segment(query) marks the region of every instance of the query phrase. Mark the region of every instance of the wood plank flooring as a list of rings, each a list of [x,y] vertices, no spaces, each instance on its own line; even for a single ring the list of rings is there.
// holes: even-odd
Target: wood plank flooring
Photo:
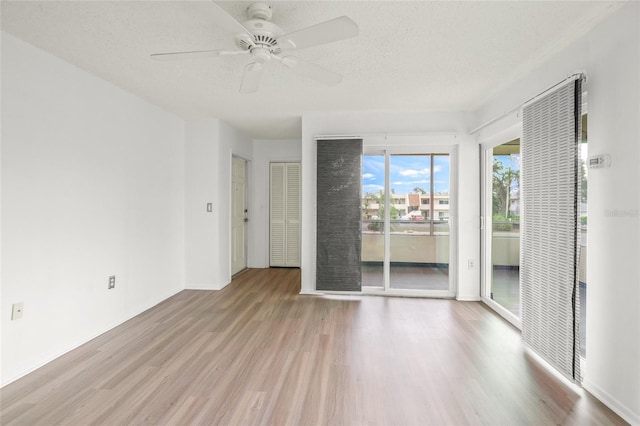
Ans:
[[[371,296],[299,296],[300,272],[296,269],[247,270],[222,291],[184,291],[101,336],[2,389],[1,423],[29,425],[118,425],[141,424],[185,425],[214,424],[245,425],[462,425],[627,424],[586,392],[575,393],[529,358],[521,344],[519,332],[481,304],[432,299],[390,298]]]

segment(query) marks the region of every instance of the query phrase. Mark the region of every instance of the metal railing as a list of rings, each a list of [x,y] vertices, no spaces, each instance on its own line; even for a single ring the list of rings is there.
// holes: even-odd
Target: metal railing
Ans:
[[[403,234],[420,236],[429,235],[449,235],[449,222],[446,220],[409,220],[399,219],[390,221],[390,234]],[[362,234],[372,234],[370,233],[380,234],[384,233],[384,220],[362,220]]]

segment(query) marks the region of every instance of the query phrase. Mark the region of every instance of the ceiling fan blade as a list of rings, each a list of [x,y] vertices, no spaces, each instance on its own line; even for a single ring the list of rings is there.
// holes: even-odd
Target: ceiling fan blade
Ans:
[[[248,54],[250,51],[240,50],[227,50],[218,49],[214,50],[194,50],[186,52],[177,52],[155,53],[151,55],[151,59],[158,61],[179,61],[185,59],[214,58],[220,56],[231,56]]]
[[[188,51],[180,52],[172,52],[152,54],[150,55],[151,59],[162,61],[169,61],[189,59],[206,58],[223,56],[230,55],[235,55],[245,53],[244,51],[227,51],[217,49],[219,50]]]
[[[240,89],[240,93],[252,93],[257,91],[262,75],[264,71],[264,67],[261,63],[253,62],[246,65],[242,80]]]
[[[346,16],[342,16],[328,21],[305,28],[282,36],[277,39],[278,45],[284,50],[302,49],[345,39],[357,36],[359,33],[358,25],[352,20]]]
[[[216,26],[223,28],[229,32],[235,34],[240,34],[244,33],[250,35],[253,41],[253,35],[238,21],[230,15],[222,8],[217,4],[215,2],[211,2],[215,12],[213,15],[213,20]]]
[[[295,73],[302,76],[310,78],[327,85],[333,86],[338,84],[342,81],[343,76],[318,65],[292,56],[285,56],[287,57],[278,58],[282,64],[291,69]]]

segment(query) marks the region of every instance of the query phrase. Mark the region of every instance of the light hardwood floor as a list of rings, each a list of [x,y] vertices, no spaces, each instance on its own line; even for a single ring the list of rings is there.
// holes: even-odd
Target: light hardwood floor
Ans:
[[[333,425],[378,425],[479,424],[513,425],[574,424],[626,424],[622,420],[586,392],[575,393],[532,360],[523,349],[519,332],[479,303],[431,299],[391,298],[371,296],[299,296],[300,271],[296,269],[249,270],[236,278],[229,286],[219,292],[186,290],[99,337],[2,389],[1,424],[49,425],[56,424],[85,425],[163,424],[176,425],[214,424]]]

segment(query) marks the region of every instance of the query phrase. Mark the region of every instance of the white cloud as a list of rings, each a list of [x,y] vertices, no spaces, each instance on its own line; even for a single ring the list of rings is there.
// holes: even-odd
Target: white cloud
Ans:
[[[429,175],[429,168],[423,168],[425,169],[417,170],[412,169],[400,170],[399,174],[404,177],[412,177],[416,178],[422,176]]]
[[[368,185],[363,185],[363,190],[366,192],[376,192],[379,190],[383,190],[385,186],[373,184],[366,184]]]
[[[377,177],[374,174],[370,173],[364,173],[362,176],[363,179],[368,180],[374,179]]]
[[[405,185],[424,184],[428,184],[430,180],[426,179],[420,179],[422,180],[403,181],[396,181],[392,183],[395,185]]]

